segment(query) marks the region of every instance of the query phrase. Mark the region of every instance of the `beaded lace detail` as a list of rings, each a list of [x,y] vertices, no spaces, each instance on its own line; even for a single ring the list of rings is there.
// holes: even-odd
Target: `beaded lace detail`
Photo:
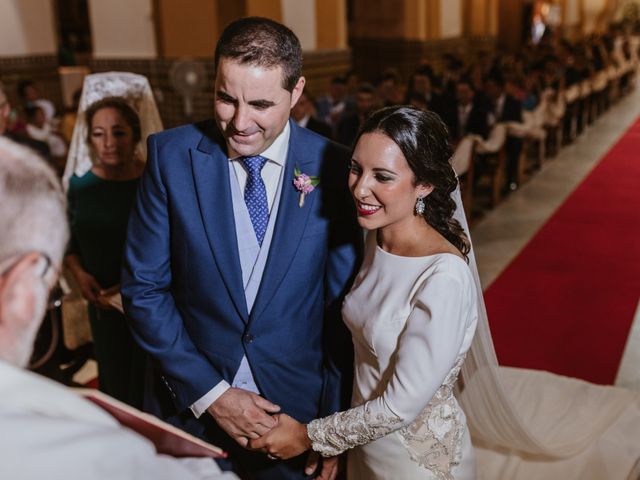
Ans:
[[[453,389],[464,359],[464,354],[458,358],[454,367],[427,406],[410,425],[400,430],[400,434],[412,460],[428,470],[439,480],[453,480],[452,469],[461,462],[462,439],[465,431],[465,426],[461,418],[461,411],[457,401],[454,396]]]
[[[330,416],[310,422],[307,427],[308,435],[312,443],[312,449],[324,456],[336,456],[348,449],[374,441],[394,431],[398,431],[411,459],[432,473],[433,478],[440,480],[453,480],[452,469],[461,462],[462,439],[465,431],[465,426],[461,418],[461,410],[452,392],[465,357],[461,355],[430,402],[413,422],[403,428],[403,419],[397,416],[390,416],[380,413],[374,414],[369,410],[367,405],[336,413]]]
[[[396,416],[392,417],[379,413],[374,415],[366,405],[335,413],[324,418],[311,421],[307,426],[308,435],[312,443],[312,449],[325,457],[329,457],[338,455],[350,448],[371,442],[399,428],[402,419]]]

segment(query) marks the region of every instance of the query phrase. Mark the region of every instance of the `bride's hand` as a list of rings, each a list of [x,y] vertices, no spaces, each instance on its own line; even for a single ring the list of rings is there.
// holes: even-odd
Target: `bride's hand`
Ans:
[[[253,439],[249,440],[249,448],[253,450],[258,450],[266,453],[272,457],[285,460],[300,455],[311,448],[311,443],[307,435],[307,430],[305,426],[286,414],[279,414],[274,416],[277,421],[277,425],[258,439]]]

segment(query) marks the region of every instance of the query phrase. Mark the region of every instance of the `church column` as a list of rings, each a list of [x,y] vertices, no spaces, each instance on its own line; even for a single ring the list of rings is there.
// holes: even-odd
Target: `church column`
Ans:
[[[526,34],[523,18],[526,3],[531,4],[523,0],[501,0],[499,4],[498,13],[498,43],[501,47],[510,52],[515,52],[519,49]]]
[[[279,22],[283,22],[283,0],[245,0],[246,7],[245,12],[245,16],[260,16],[269,18]],[[228,0],[220,0],[223,1],[230,1]]]
[[[315,3],[315,10],[316,24],[315,28],[316,34],[316,46],[318,50],[346,49],[348,47],[347,40],[347,23],[346,0],[317,0]]]

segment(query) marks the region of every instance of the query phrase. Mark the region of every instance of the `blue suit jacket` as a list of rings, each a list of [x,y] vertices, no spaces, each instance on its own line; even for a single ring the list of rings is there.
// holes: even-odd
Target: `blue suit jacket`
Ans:
[[[247,312],[237,245],[225,143],[213,121],[171,129],[148,138],[148,160],[130,220],[122,280],[124,306],[137,340],[159,364],[167,392],[173,399],[175,410],[162,413],[166,417],[177,414],[194,419],[186,409],[223,379],[231,383],[243,356],[247,356],[260,393],[302,422],[339,410],[343,383],[342,373],[351,374],[352,364],[343,351],[352,344],[341,322],[340,307],[359,263],[361,237],[347,185],[348,151],[290,121],[291,132],[278,215],[265,271],[251,314]],[[298,206],[299,192],[293,187],[294,165],[304,173],[320,177],[319,187],[307,196],[303,207]],[[185,424],[184,428],[198,435],[209,437]]]

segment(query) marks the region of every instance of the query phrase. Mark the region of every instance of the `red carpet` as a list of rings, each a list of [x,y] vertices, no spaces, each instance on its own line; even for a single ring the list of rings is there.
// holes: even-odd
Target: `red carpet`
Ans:
[[[604,157],[484,294],[499,362],[504,365],[547,370],[601,384],[612,384],[616,376],[640,294],[640,119],[634,124]]]

